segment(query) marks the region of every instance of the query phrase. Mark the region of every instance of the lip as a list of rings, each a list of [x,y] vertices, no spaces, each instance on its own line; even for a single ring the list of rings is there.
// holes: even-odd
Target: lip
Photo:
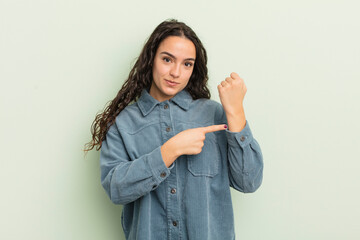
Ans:
[[[165,79],[166,83],[170,86],[175,86],[179,84],[179,83]]]

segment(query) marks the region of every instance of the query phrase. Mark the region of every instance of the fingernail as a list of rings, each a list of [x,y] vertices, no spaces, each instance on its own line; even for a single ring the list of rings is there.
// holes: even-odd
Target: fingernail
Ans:
[[[225,123],[224,128],[227,128],[227,125]]]

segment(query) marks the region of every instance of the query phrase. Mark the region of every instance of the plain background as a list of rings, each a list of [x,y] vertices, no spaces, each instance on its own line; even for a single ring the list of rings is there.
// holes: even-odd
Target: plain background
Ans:
[[[95,116],[118,91],[147,38],[159,23],[168,18],[176,18],[192,27],[203,42],[208,52],[209,83],[213,99],[219,101],[216,86],[234,70],[244,79],[248,89],[245,99],[246,115],[255,137],[261,145],[265,164],[263,185],[254,194],[245,194],[232,190],[237,240],[277,240],[360,239],[359,177],[360,159],[359,96],[360,64],[360,2],[343,0],[261,1],[155,1],[31,0],[0,0],[0,28],[1,158],[0,239],[91,240],[103,239],[110,240],[124,239],[120,222],[121,206],[112,204],[100,185],[99,152],[93,150],[85,158],[82,151],[84,144],[90,140],[90,126]]]

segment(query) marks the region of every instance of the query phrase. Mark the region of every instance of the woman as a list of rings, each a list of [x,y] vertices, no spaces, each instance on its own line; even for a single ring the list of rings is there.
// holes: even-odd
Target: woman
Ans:
[[[245,118],[243,103],[246,87],[243,80],[234,72],[218,85],[221,104],[210,99],[210,93],[207,87],[207,55],[202,43],[190,27],[175,20],[161,22],[150,36],[126,81],[115,98],[102,114],[98,114],[92,126],[93,139],[87,150],[94,148],[101,149],[100,159],[102,184],[111,200],[116,204],[124,205],[121,220],[126,239],[235,239],[232,204],[229,185],[240,192],[253,192],[260,186],[262,179],[263,162],[260,147],[253,137],[248,123]]]

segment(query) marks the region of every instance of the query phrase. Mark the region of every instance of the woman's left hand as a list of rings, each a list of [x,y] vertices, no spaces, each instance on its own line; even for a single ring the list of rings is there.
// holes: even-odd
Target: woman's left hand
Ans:
[[[243,113],[243,102],[247,89],[243,79],[236,73],[232,72],[229,77],[228,77],[218,85],[218,90],[221,103],[227,115],[230,114],[228,115],[236,116],[242,113]]]

